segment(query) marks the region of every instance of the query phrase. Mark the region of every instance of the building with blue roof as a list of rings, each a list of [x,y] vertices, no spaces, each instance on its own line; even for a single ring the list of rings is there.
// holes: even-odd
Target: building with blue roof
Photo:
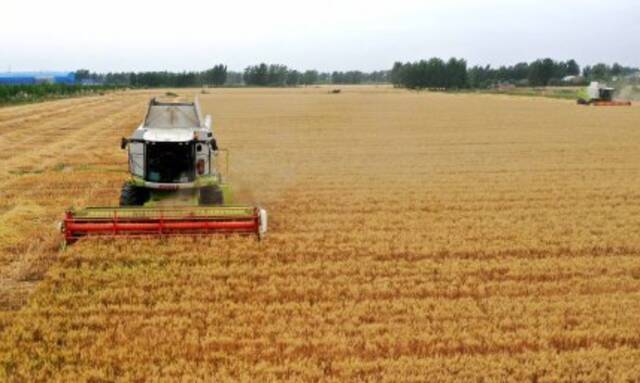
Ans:
[[[46,83],[53,84],[66,84],[70,85],[76,83],[75,78],[75,73],[71,72],[7,72],[3,73],[0,73],[0,85],[30,85]]]

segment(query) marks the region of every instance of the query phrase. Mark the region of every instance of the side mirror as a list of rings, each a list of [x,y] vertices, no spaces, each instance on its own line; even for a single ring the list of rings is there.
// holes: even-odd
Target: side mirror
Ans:
[[[207,129],[211,129],[212,123],[212,119],[211,115],[206,115],[206,116],[204,120],[204,124]]]
[[[212,139],[210,142],[210,147],[212,151],[217,151],[218,149],[217,143],[215,139]]]
[[[120,145],[122,150],[124,150],[127,146],[129,142],[130,141],[126,138],[122,137],[121,141],[121,145]]]

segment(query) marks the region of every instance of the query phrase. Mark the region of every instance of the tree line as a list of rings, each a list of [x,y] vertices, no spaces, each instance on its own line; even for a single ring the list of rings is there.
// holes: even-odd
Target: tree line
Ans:
[[[344,72],[338,71],[330,72],[320,72],[316,70],[308,70],[301,72],[280,64],[270,64],[263,63],[251,66],[245,69],[243,75],[243,80],[245,85],[259,86],[291,86],[321,84],[354,84],[377,83],[388,83],[388,71],[383,70],[370,72],[354,71],[348,71]]]
[[[428,60],[422,60],[412,63],[406,63],[396,62],[391,70],[390,77],[392,83],[396,86],[401,86],[412,89],[433,88],[442,89],[459,88],[463,88],[467,87],[468,80],[467,75],[467,62],[463,59],[451,58],[446,62],[439,58],[432,58]]]
[[[86,84],[99,84],[130,87],[170,87],[267,86],[271,87],[302,86],[320,84],[364,84],[391,83],[395,86],[416,89],[429,88],[440,89],[487,88],[502,84],[512,84],[516,86],[582,85],[594,80],[609,80],[615,77],[626,76],[638,71],[638,68],[626,67],[616,63],[610,65],[602,63],[581,67],[575,60],[559,61],[547,58],[505,66],[494,67],[476,65],[468,68],[467,61],[461,58],[452,58],[446,61],[440,58],[435,57],[428,60],[421,60],[414,62],[396,62],[390,70],[366,72],[356,70],[348,71],[321,72],[313,69],[302,71],[290,68],[285,65],[261,63],[247,67],[241,72],[230,71],[225,64],[219,64],[203,71],[170,72],[166,71],[126,72],[100,74],[84,70],[76,70],[76,80]],[[567,76],[572,76],[568,83]]]
[[[225,65],[219,64],[204,71],[170,72],[166,71],[130,72],[107,73],[102,74],[83,69],[75,71],[76,81],[88,84],[100,84],[135,87],[184,87],[225,86],[277,86],[275,87],[323,84],[356,84],[389,83],[388,71],[384,70],[370,72],[356,71],[347,71],[321,72],[317,70],[299,71],[280,64],[271,64],[262,63],[249,66],[242,72],[229,71]]]
[[[639,68],[626,67],[616,63],[612,65],[601,63],[583,68],[573,59],[565,61],[557,61],[550,58],[539,59],[529,63],[523,62],[508,66],[501,66],[496,68],[489,66],[475,66],[468,68],[465,60],[453,58],[446,62],[439,58],[406,63],[396,62],[391,70],[390,79],[394,85],[413,89],[430,88],[456,89],[467,88],[487,88],[501,84],[510,84],[518,86],[583,85],[594,80],[610,80],[617,77],[630,75],[638,72]]]
[[[77,82],[88,84],[99,84],[136,87],[189,87],[212,86],[221,86],[227,83],[229,75],[226,65],[218,64],[209,69],[202,71],[171,72],[167,71],[127,72],[109,73],[103,74],[93,73],[85,69],[80,69],[75,72],[75,77]]]

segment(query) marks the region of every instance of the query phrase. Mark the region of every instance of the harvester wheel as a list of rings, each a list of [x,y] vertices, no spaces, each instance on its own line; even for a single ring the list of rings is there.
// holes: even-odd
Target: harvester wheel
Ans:
[[[122,186],[120,198],[120,206],[142,206],[149,198],[149,192],[147,189],[136,186],[126,182]]]
[[[217,186],[208,186],[200,189],[199,204],[202,205],[220,205],[224,203],[224,199],[222,190]]]

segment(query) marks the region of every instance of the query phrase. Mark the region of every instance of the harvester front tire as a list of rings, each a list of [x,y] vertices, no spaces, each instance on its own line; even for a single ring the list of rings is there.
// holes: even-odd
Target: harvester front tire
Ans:
[[[122,187],[121,191],[120,200],[120,206],[142,206],[148,200],[149,196],[149,192],[147,189],[138,187],[129,183],[125,183]]]
[[[199,205],[222,205],[224,202],[223,192],[219,187],[215,186],[210,186],[206,187],[200,188]]]

